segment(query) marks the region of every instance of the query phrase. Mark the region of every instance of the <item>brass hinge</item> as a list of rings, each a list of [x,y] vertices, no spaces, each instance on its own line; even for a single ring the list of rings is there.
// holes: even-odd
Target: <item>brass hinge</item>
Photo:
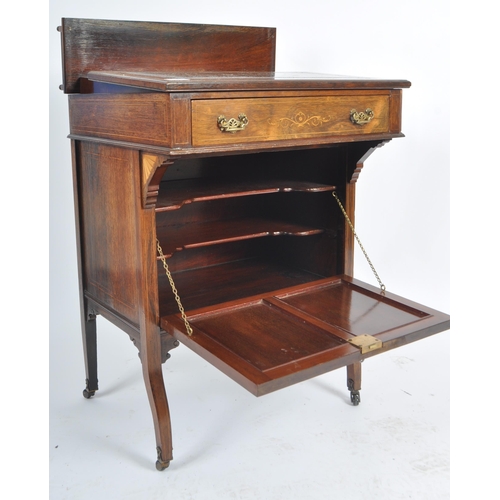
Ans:
[[[367,334],[363,334],[347,340],[348,342],[360,349],[362,354],[376,350],[381,348],[383,344],[381,340],[377,338]]]

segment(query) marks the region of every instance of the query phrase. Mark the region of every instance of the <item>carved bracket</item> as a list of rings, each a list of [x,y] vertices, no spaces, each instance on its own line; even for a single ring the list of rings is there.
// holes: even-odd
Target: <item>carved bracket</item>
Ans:
[[[381,147],[390,141],[391,139],[379,142],[374,145],[371,143],[360,143],[359,149],[356,149],[353,157],[351,158],[349,163],[352,165],[354,161],[354,167],[350,178],[348,182],[351,183],[356,183],[366,160],[375,150]]]
[[[142,204],[143,208],[153,208],[156,206],[159,189],[159,185],[166,170],[174,162],[165,156],[146,153],[141,153],[141,176],[142,198]]]
[[[179,346],[180,345],[179,341],[169,334],[163,331],[160,331],[161,341],[161,364],[165,363],[170,357],[169,351]],[[139,358],[141,358],[141,346],[140,337],[129,333],[129,337],[132,342],[139,352],[138,353]]]

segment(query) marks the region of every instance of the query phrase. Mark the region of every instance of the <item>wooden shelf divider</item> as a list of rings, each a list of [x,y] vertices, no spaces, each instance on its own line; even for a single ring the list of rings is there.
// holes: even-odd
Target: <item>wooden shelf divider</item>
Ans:
[[[185,224],[180,226],[159,226],[157,235],[166,258],[170,257],[176,252],[182,250],[263,237],[291,235],[296,236],[308,236],[322,233],[324,229],[311,227],[303,225],[269,219],[253,218],[237,218],[228,220],[218,220],[209,222]]]
[[[168,186],[160,190],[156,211],[161,212],[180,209],[184,205],[195,202],[201,202],[222,199],[285,192],[326,192],[335,190],[335,186],[309,182],[285,180],[264,180],[260,179],[242,180],[223,180],[218,179],[192,179],[167,182]]]

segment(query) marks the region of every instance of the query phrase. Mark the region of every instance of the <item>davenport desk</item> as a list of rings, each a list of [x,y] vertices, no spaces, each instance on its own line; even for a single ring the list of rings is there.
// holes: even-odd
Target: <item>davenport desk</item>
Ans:
[[[281,74],[275,72],[275,29],[225,26],[91,20],[64,18],[61,26],[64,93],[69,94],[70,135],[72,149],[83,339],[86,370],[85,398],[93,397],[97,390],[96,315],[101,315],[127,333],[138,348],[156,433],[157,469],[164,470],[172,459],[171,424],[161,365],[181,342],[258,397],[340,367],[347,367],[347,383],[353,405],[360,403],[361,362],[367,358],[449,328],[449,316],[386,291],[375,272],[380,289],[353,279],[355,185],[365,160],[380,146],[401,135],[402,90],[411,84],[404,80],[379,80],[311,74]]]

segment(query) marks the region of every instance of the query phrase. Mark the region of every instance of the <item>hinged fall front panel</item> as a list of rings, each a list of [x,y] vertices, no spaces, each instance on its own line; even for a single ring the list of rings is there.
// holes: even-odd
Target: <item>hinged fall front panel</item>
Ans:
[[[160,323],[164,329],[257,396],[262,395],[326,372],[361,360],[366,357],[403,345],[448,328],[449,321],[447,316],[419,304],[415,304],[387,292],[383,293],[368,285],[346,276],[330,278],[208,308],[188,312],[188,317],[194,333],[187,336],[184,324],[178,315],[163,317]],[[376,342],[366,343],[365,336],[371,336]],[[364,341],[356,345],[357,337]]]

